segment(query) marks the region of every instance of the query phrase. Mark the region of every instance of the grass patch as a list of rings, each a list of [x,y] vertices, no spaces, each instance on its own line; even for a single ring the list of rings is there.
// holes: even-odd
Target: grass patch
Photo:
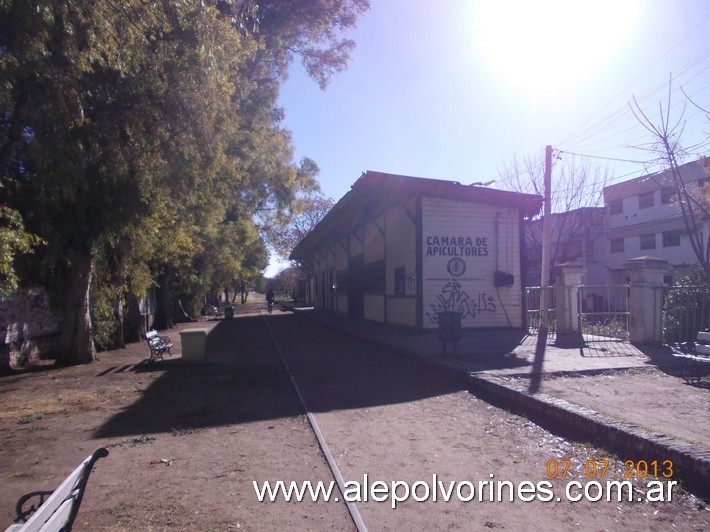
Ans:
[[[132,438],[118,442],[113,443],[105,446],[109,448],[127,446],[126,445],[133,447],[144,444],[152,443],[157,440],[155,437],[144,435],[138,437]]]
[[[180,429],[172,428],[171,431],[171,435],[174,436],[183,436],[188,435],[199,432],[199,431],[203,429],[195,428],[186,428]]]
[[[96,410],[104,403],[108,403],[119,396],[125,395],[125,391],[100,389],[95,391],[77,390],[65,390],[56,394],[49,392],[45,395],[23,394],[7,398],[0,413],[0,422],[16,422],[22,424],[28,424],[54,414],[62,414]]]
[[[40,413],[33,413],[35,414],[22,415],[18,421],[18,424],[27,424],[40,420],[44,418],[44,415]]]

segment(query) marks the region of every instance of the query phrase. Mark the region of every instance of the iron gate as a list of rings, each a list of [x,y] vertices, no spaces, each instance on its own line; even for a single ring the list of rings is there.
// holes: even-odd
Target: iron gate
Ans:
[[[527,314],[527,325],[529,331],[535,334],[540,327],[541,321],[541,301],[543,288],[539,286],[534,287],[527,287],[525,290],[525,302]],[[555,292],[552,286],[545,288],[547,299],[546,303],[548,322],[548,332],[556,332],[556,307]]]
[[[629,285],[580,285],[578,291],[579,329],[583,335],[629,340]]]

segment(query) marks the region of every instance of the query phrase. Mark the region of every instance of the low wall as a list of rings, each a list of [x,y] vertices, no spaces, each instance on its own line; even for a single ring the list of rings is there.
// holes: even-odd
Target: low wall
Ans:
[[[59,322],[50,307],[46,292],[40,288],[24,289],[12,299],[0,301],[0,333],[2,341],[0,343],[0,370],[7,368],[19,368],[24,367],[41,358],[45,358],[56,354],[59,338]]]

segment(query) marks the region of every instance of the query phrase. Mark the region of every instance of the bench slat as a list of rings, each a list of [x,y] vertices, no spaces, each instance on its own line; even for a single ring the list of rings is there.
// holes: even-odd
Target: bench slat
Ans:
[[[45,523],[36,523],[28,527],[29,521],[22,530],[22,532],[45,532],[61,530],[67,522],[71,514],[73,505],[75,502],[73,496],[63,502],[57,510],[50,517]]]
[[[695,352],[701,354],[706,355],[710,355],[710,345],[696,344],[695,347]]]
[[[16,508],[16,518],[19,522],[13,524],[6,530],[27,532],[36,531],[55,532],[59,530],[70,529],[80,506],[89,476],[95,463],[99,459],[108,455],[109,451],[105,448],[99,448],[93,454],[86,458],[34,512],[27,519],[28,514],[35,508],[24,509],[23,505],[37,495],[46,492],[33,492],[19,498]],[[27,517],[26,523],[20,522]]]
[[[59,504],[70,496],[71,492],[76,488],[81,480],[84,469],[92,457],[90,456],[83,461],[62,483],[28,520],[21,529],[23,531],[31,531],[40,530],[56,511]],[[73,499],[68,500],[71,503]]]

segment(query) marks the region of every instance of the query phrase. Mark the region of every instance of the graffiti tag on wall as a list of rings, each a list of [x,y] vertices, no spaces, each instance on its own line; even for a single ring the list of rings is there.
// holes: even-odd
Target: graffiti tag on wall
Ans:
[[[474,318],[481,313],[488,312],[493,313],[497,310],[494,297],[488,295],[484,292],[479,292],[475,298],[471,298],[465,291],[461,290],[461,284],[455,280],[447,282],[442,288],[441,292],[437,297],[438,304],[429,304],[430,310],[426,312],[426,316],[431,323],[438,323],[438,313],[446,311],[457,311],[461,313],[463,321],[466,317]]]

